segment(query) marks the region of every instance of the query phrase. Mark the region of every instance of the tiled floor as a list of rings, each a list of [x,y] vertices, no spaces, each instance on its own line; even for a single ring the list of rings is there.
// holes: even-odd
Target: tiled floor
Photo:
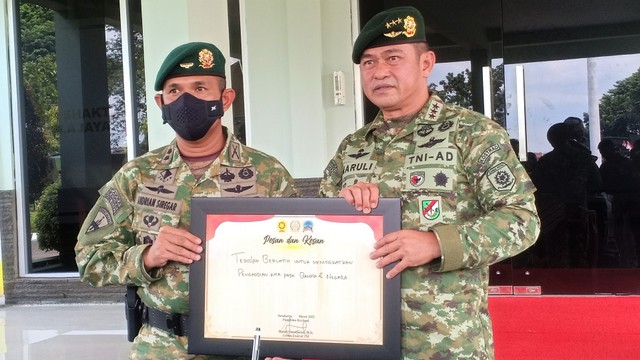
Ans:
[[[0,306],[0,360],[30,360],[34,359],[55,360],[75,360],[79,359],[106,360],[127,359],[130,345],[126,338],[126,326],[124,310],[124,304],[84,304],[80,305],[10,306]]]

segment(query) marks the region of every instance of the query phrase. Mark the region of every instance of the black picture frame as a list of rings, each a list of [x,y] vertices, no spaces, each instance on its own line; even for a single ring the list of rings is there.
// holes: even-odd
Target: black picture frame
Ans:
[[[201,238],[206,251],[206,220],[209,215],[223,214],[280,215],[339,215],[365,217],[370,216],[382,216],[384,234],[399,230],[401,226],[400,198],[381,198],[377,207],[369,215],[358,211],[341,198],[193,198],[191,206],[191,232]],[[382,305],[383,309],[382,344],[378,345],[339,342],[333,343],[309,341],[269,341],[263,337],[260,343],[260,356],[278,356],[288,358],[300,358],[366,360],[386,360],[401,359],[401,310],[400,275],[390,279],[382,278]],[[235,356],[251,356],[253,342],[252,338],[235,339],[209,338],[205,336],[205,322],[206,256],[190,265],[188,348],[189,353],[196,354]],[[390,264],[383,269],[380,276],[384,277],[395,264]],[[255,294],[256,299],[264,300],[259,294]],[[233,296],[231,290],[229,296]]]

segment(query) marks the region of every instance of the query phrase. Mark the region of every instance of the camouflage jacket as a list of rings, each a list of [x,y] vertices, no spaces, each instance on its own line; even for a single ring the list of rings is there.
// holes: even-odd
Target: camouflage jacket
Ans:
[[[405,270],[402,274],[402,339],[403,357],[407,359],[493,359],[493,336],[487,308],[488,266],[521,252],[533,244],[539,234],[539,220],[534,203],[535,188],[510,145],[508,135],[500,125],[476,112],[443,103],[441,99],[433,94],[413,121],[396,129],[396,135],[388,128],[399,124],[385,124],[381,114],[371,123],[345,138],[325,170],[319,195],[336,197],[341,189],[360,181],[377,183],[382,197],[396,197],[401,199],[403,229],[433,230],[440,244],[442,256],[438,261]]]
[[[225,147],[198,181],[179,154],[175,141],[169,145],[150,152],[127,163],[99,191],[100,197],[88,215],[79,233],[75,251],[81,280],[95,286],[114,284],[133,284],[140,287],[138,292],[144,303],[151,307],[167,312],[188,314],[188,281],[189,267],[182,263],[170,262],[162,268],[145,271],[142,261],[142,253],[154,240],[160,227],[166,225],[185,229],[189,229],[191,213],[190,206],[192,197],[288,197],[296,195],[293,179],[286,169],[274,158],[262,152],[243,145],[225,128],[227,139]]]

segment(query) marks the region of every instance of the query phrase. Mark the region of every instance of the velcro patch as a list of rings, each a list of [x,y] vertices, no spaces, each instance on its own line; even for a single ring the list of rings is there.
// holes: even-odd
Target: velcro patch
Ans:
[[[146,194],[156,195],[163,198],[171,199],[175,199],[178,190],[178,186],[166,184],[149,183],[145,183],[143,186],[142,192]]]
[[[454,184],[453,184],[456,178],[453,169],[426,167],[421,168],[407,169],[405,171],[405,180],[404,189],[410,190],[411,189],[421,189],[437,191],[452,191]]]
[[[183,202],[165,198],[160,196],[139,192],[136,196],[134,205],[138,208],[147,209],[155,211],[162,211],[171,213],[176,214],[180,214],[182,203]]]
[[[343,172],[343,176],[354,174],[371,174],[376,165],[377,162],[373,160],[363,160],[361,161],[344,163]]]
[[[107,209],[101,206],[96,213],[96,214],[90,225],[87,227],[86,234],[88,234],[112,224],[113,224],[113,218]]]
[[[140,224],[138,225],[140,229],[145,230],[158,231],[161,225],[161,220],[160,216],[156,213],[148,212],[143,212],[140,216]]]
[[[420,220],[420,224],[431,225],[442,222],[442,202],[441,197],[437,196],[420,196],[417,200],[419,202]]]
[[[436,164],[448,167],[454,167],[457,162],[457,150],[446,148],[434,148],[432,149],[428,149],[424,152],[407,155],[405,159],[405,168],[410,167]]]
[[[487,171],[487,177],[495,189],[499,191],[509,191],[513,189],[515,182],[515,177],[511,170],[507,164],[503,162],[501,162],[491,168]]]
[[[156,180],[155,178],[156,183],[169,184],[170,184],[174,183],[175,179],[175,174],[177,173],[177,169],[173,168],[175,169],[164,169],[159,171],[156,175]]]
[[[220,188],[222,197],[232,197],[253,196],[257,194],[257,175],[254,167],[244,167],[240,168],[223,166],[221,169],[219,177],[220,179]]]

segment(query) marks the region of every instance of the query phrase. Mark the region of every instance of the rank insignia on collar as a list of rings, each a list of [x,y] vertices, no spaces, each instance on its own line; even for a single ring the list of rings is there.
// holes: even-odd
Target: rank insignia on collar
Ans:
[[[169,146],[166,150],[161,162],[163,164],[168,164],[172,159],[173,149],[170,147]]]

